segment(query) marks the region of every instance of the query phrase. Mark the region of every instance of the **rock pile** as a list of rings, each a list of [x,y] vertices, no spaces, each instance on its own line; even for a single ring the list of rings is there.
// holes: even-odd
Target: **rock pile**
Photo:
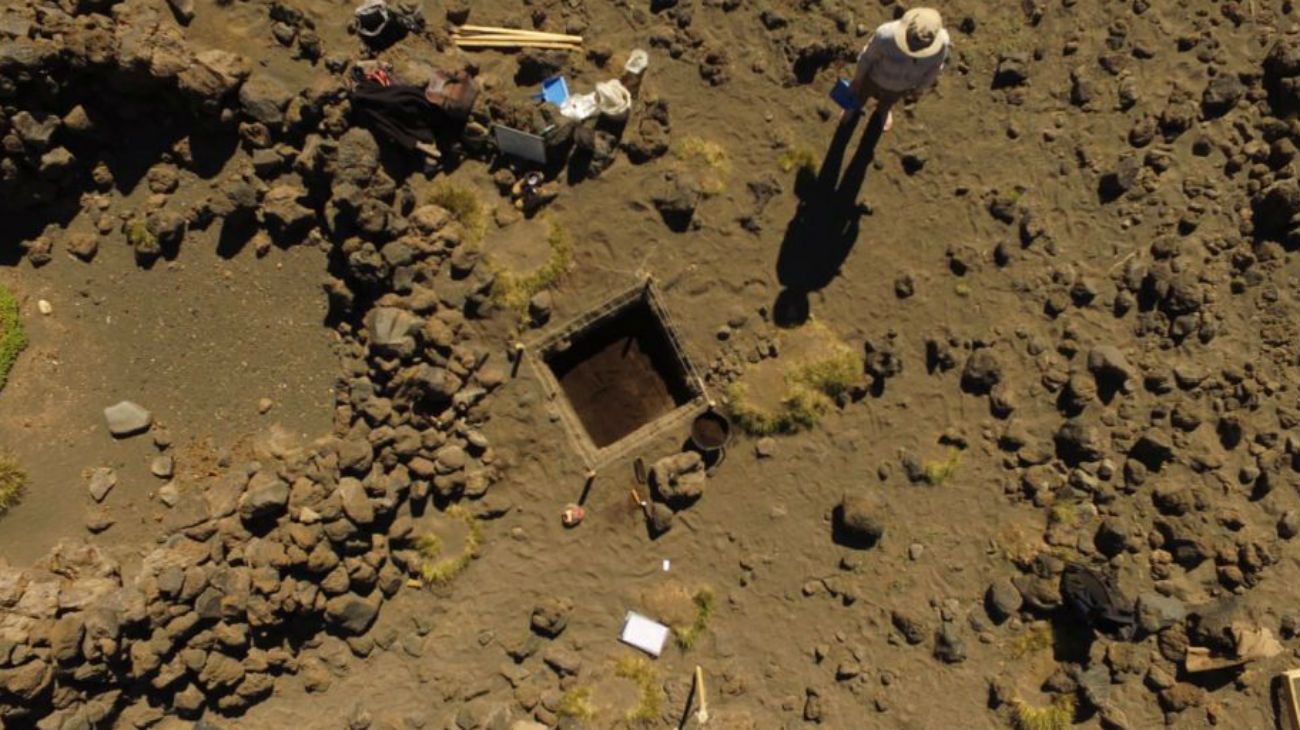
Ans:
[[[0,87],[10,96],[38,82],[73,84],[79,70],[148,91],[166,90],[211,123],[234,123],[253,160],[245,174],[221,180],[207,200],[187,210],[173,209],[165,202],[188,164],[179,152],[149,172],[148,185],[163,204],[123,227],[143,262],[179,244],[187,229],[231,216],[253,219],[281,245],[325,238],[335,242],[340,278],[326,282],[332,317],[343,340],[335,434],[301,449],[278,444],[212,482],[178,485],[168,495],[164,542],[146,557],[139,575],[125,583],[117,566],[93,548],[64,545],[31,571],[0,566],[0,724],[69,727],[102,726],[118,715],[141,727],[160,719],[166,707],[185,717],[238,712],[272,693],[277,676],[307,671],[310,686],[320,685],[314,666],[296,658],[305,626],[346,638],[367,632],[387,599],[421,571],[413,540],[413,508],[483,497],[499,476],[496,455],[478,427],[485,418],[484,399],[505,380],[506,371],[466,338],[468,319],[490,312],[492,278],[450,212],[434,205],[415,207],[413,194],[378,167],[378,146],[370,133],[342,124],[345,107],[331,88],[294,94],[232,53],[191,49],[160,16],[167,8],[132,0],[114,5],[111,15],[74,15],[42,6],[40,20],[30,6],[4,9],[0,34],[20,25],[25,29],[0,45]],[[48,201],[73,181],[75,168],[104,186],[113,183],[98,166],[78,163],[75,141],[90,125],[84,108],[28,110],[1,119],[0,204],[16,210]],[[121,403],[105,414],[115,435],[125,436],[149,427],[148,413]],[[91,489],[106,495],[112,475],[96,475]],[[486,503],[473,513],[487,518],[502,513]]]

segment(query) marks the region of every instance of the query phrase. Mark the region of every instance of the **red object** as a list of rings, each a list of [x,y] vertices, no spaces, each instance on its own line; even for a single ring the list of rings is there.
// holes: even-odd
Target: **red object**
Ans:
[[[575,527],[581,523],[585,517],[585,510],[581,505],[571,504],[566,507],[562,514],[562,522],[564,526],[570,528]]]

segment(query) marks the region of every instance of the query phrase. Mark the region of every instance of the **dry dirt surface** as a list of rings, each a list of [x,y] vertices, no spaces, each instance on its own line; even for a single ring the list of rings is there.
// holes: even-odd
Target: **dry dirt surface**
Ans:
[[[353,31],[353,4],[336,0],[15,0],[0,7],[0,286],[15,295],[30,342],[0,393],[0,452],[29,475],[22,501],[0,517],[0,728],[252,728],[494,730],[641,728],[1285,728],[1278,675],[1300,664],[1300,398],[1300,182],[1300,19],[1290,0],[957,0],[940,3],[954,50],[936,91],[896,108],[890,133],[874,118],[843,125],[827,94],[876,26],[905,12],[895,0],[675,0],[392,3],[410,28],[369,47]],[[439,128],[442,162],[432,166],[363,125],[349,100],[353,65],[378,58],[399,81],[423,86],[435,70],[469,70],[481,91],[468,123]],[[531,98],[543,79],[561,73],[576,94],[617,76],[636,47],[651,59],[627,121],[570,122]],[[496,150],[493,123],[547,134],[546,204],[524,214],[509,195],[529,166]],[[464,22],[583,35],[580,51],[458,50],[450,29]],[[726,450],[699,454],[689,438],[692,417],[711,407],[733,418]],[[629,610],[672,628],[657,658],[618,641]],[[151,417],[116,437],[103,410],[126,400]]]

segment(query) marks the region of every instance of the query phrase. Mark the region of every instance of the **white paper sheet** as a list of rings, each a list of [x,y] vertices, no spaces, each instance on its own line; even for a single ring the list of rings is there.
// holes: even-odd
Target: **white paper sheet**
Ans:
[[[656,657],[660,656],[669,633],[669,628],[642,615],[629,611],[626,616],[621,636],[621,641],[644,651]]]

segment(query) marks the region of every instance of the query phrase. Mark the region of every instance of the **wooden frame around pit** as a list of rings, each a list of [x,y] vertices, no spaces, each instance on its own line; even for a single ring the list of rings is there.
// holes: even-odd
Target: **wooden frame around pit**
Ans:
[[[588,468],[597,470],[618,460],[707,410],[711,403],[703,381],[686,352],[652,278],[648,277],[643,281],[625,290],[558,326],[545,331],[530,342],[522,343],[532,370],[546,392],[547,399],[558,408],[561,420],[571,442]],[[596,446],[547,362],[548,356],[562,342],[639,302],[644,302],[659,321],[692,396],[690,400],[602,449]]]

